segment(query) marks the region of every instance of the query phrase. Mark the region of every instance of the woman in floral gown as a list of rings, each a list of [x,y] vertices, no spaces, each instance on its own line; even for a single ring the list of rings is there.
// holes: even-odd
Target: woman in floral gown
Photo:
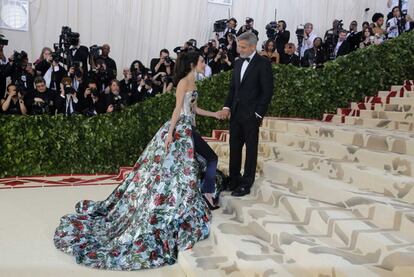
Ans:
[[[76,212],[62,217],[54,235],[54,243],[57,248],[76,257],[77,263],[96,268],[118,270],[134,270],[158,267],[176,262],[178,251],[191,248],[196,242],[208,237],[211,215],[208,206],[214,207],[212,197],[217,161],[217,156],[195,130],[195,114],[219,118],[219,113],[206,111],[197,107],[197,93],[195,83],[196,74],[204,72],[205,65],[203,58],[196,51],[180,54],[176,67],[176,79],[178,83],[176,93],[176,105],[171,119],[162,126],[149,143],[136,163],[133,170],[109,196],[106,200],[97,202],[86,200],[79,202],[76,206]],[[201,155],[207,162],[207,169],[203,182],[199,181],[195,153]],[[201,182],[201,192],[199,186]]]

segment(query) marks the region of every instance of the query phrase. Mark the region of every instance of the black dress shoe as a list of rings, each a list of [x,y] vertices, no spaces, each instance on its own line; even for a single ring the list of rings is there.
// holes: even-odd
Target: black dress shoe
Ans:
[[[250,188],[246,187],[242,187],[244,186],[240,187],[237,190],[233,191],[231,195],[236,197],[240,197],[250,194]]]

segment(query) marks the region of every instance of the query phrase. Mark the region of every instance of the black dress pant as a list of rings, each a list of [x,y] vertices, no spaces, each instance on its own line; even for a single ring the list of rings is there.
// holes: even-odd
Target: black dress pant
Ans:
[[[202,185],[201,190],[202,193],[215,193],[215,184],[216,172],[218,161],[218,157],[212,149],[207,143],[201,136],[198,132],[194,126],[192,128],[192,135],[194,143],[195,152],[200,155],[206,160],[207,164],[206,172],[202,181]]]
[[[248,118],[240,116],[236,115],[232,116],[230,123],[230,169],[231,187],[234,189],[240,186],[243,186],[249,188],[253,185],[255,179],[257,160],[258,150],[259,128],[262,120],[257,118],[254,115]],[[245,144],[246,146],[246,153],[243,178],[240,173],[242,158],[242,149]]]

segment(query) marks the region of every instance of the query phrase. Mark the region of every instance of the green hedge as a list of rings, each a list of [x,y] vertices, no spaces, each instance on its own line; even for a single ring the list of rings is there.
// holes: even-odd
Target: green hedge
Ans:
[[[107,114],[89,118],[78,116],[67,118],[60,116],[0,116],[0,177],[65,173],[114,173],[122,166],[129,166],[133,164],[148,142],[162,124],[170,118],[175,102],[174,95],[163,95],[135,105],[115,114]],[[352,101],[358,101],[364,96],[373,94],[379,90],[388,89],[390,85],[399,84],[403,81],[414,77],[414,33],[409,33],[379,46],[368,47],[329,63],[322,69],[314,70],[281,65],[274,66],[275,91],[268,115],[286,117],[320,118],[324,112],[335,112],[337,107],[346,107]],[[231,74],[227,72],[199,83],[199,106],[211,110],[221,109],[226,95]],[[226,128],[228,123],[206,118],[198,118],[198,128],[205,135],[209,135],[214,128]]]

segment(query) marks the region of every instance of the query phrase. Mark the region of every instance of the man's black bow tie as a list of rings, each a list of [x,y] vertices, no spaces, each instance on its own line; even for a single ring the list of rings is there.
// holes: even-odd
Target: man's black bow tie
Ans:
[[[249,63],[251,59],[248,57],[246,58],[241,58],[241,59],[243,62],[246,61]]]

